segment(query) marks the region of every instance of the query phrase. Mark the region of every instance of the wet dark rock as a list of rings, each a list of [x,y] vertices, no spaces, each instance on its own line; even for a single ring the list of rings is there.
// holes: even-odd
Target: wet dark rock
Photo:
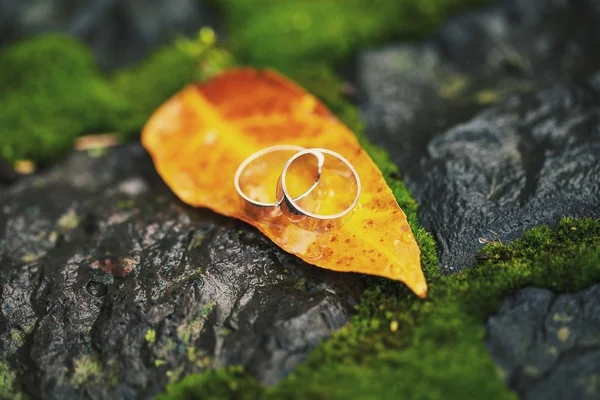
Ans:
[[[106,285],[100,282],[97,282],[92,280],[87,283],[86,288],[87,292],[91,295],[96,297],[100,297],[104,296],[107,292],[108,290]]]
[[[579,293],[558,296],[547,290],[532,288],[524,289],[506,300],[499,313],[488,320],[486,342],[492,356],[501,369],[506,383],[524,399],[559,400],[596,399],[600,397],[600,389],[597,384],[600,371],[600,285],[596,285]]]
[[[388,150],[420,205],[419,216],[422,223],[436,237],[443,272],[453,272],[470,266],[486,241],[509,241],[519,237],[526,229],[543,224],[553,224],[564,215],[600,217],[600,96],[598,75],[590,78],[600,67],[600,7],[594,1],[530,0],[508,0],[484,9],[467,13],[450,21],[433,37],[421,43],[394,45],[361,53],[356,75],[369,138]]]
[[[554,223],[564,216],[581,217],[600,217],[600,92],[584,87],[571,86],[551,89],[533,94],[516,95],[448,131],[432,140],[420,165],[422,169],[413,186],[421,201],[423,219],[438,236],[443,265],[446,270],[456,270],[470,264],[472,257],[482,246],[485,241],[510,241],[519,238],[523,231],[537,225]]]
[[[6,161],[0,155],[0,189],[3,185],[7,185],[13,183],[18,177],[16,173]]]
[[[99,65],[106,70],[134,64],[158,46],[170,42],[178,35],[195,35],[202,26],[216,26],[215,14],[199,0],[88,0],[84,1],[56,0],[2,0],[0,4],[0,45],[22,38],[45,32],[63,32],[77,37],[85,41],[92,50]]]
[[[83,152],[75,153],[60,166],[23,178],[0,193],[0,359],[7,359],[19,376],[21,389],[34,398],[92,398],[96,399],[147,398],[163,390],[168,381],[212,367],[240,364],[266,384],[273,384],[294,369],[320,341],[347,322],[362,290],[362,282],[357,275],[336,273],[310,266],[282,251],[252,227],[204,210],[188,207],[175,198],[154,171],[151,161],[138,144],[114,148],[98,159]]]

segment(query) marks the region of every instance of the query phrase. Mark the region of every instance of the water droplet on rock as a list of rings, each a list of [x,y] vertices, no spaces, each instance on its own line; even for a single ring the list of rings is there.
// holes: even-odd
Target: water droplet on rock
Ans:
[[[103,297],[107,292],[107,288],[105,284],[95,281],[92,280],[87,283],[86,288],[87,292],[91,295],[97,297]]]

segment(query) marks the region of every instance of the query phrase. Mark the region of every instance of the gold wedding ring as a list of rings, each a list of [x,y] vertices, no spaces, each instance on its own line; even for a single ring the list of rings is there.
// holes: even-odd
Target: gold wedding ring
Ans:
[[[271,218],[283,214],[288,220],[302,229],[313,232],[321,233],[336,229],[343,225],[357,204],[361,190],[360,179],[355,169],[347,159],[333,151],[321,148],[306,149],[300,146],[290,145],[280,145],[266,148],[253,154],[241,163],[236,172],[234,179],[235,189],[246,204],[246,212],[252,217],[267,222]],[[287,181],[290,177],[290,170],[298,167],[307,156],[316,160],[316,169],[311,164],[309,174],[313,184],[300,194],[292,194]],[[263,177],[279,165],[269,165],[269,157],[271,164],[281,164],[281,158],[286,160],[281,170],[275,191],[274,201],[263,201],[251,193],[252,184],[264,190]],[[335,192],[321,182],[324,175],[327,181],[339,181],[336,186],[342,186],[348,192]],[[342,208],[322,211],[330,203]]]
[[[338,153],[327,149],[319,148],[301,150],[289,159],[282,171],[277,190],[277,197],[282,198],[280,209],[289,221],[305,230],[321,233],[336,229],[343,225],[358,202],[361,190],[360,180],[357,172],[350,162]],[[322,213],[310,211],[300,203],[306,203],[312,193],[319,197],[318,182],[315,183],[315,187],[311,188],[311,193],[307,193],[301,198],[293,198],[288,191],[287,182],[287,176],[289,168],[302,157],[310,154],[314,155],[321,154],[323,158],[327,157],[320,174],[327,173],[328,165],[337,164],[332,173],[342,178],[345,190],[352,191],[343,195],[351,194],[350,202],[339,211],[331,213]],[[323,195],[332,197],[342,195],[338,193],[331,194],[331,190],[325,190]],[[322,201],[315,201],[316,208],[322,205]]]
[[[244,180],[249,180],[256,186],[264,186],[264,181],[265,177],[261,176],[261,172],[265,176],[265,169],[272,169],[273,165],[270,164],[279,162],[278,157],[283,159],[281,166],[293,155],[305,149],[304,147],[293,145],[278,145],[269,147],[254,153],[243,161],[237,169],[234,179],[234,185],[237,192],[246,203],[246,213],[256,218],[260,218],[264,219],[274,217],[279,211],[279,205],[283,199],[282,195],[276,197],[274,201],[263,201],[259,200],[251,193],[247,193],[249,188],[242,189]],[[321,154],[315,154],[317,163],[313,185],[294,199],[298,200],[307,195],[315,188],[318,183],[323,166],[324,158]],[[259,173],[251,170],[254,168],[259,170]]]

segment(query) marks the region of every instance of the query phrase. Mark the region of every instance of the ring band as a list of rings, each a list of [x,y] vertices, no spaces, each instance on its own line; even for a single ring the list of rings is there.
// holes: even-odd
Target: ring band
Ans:
[[[246,204],[250,206],[250,211],[270,211],[279,207],[283,199],[283,194],[276,196],[275,202],[262,202],[251,198],[241,189],[240,180],[244,171],[251,163],[268,154],[283,151],[294,151],[297,153],[306,149],[304,147],[293,145],[278,145],[263,149],[253,154],[244,160],[237,169],[234,179],[234,186],[239,195],[245,200]],[[324,163],[324,157],[322,154],[315,152],[311,152],[317,159],[317,175],[313,185],[302,194],[293,200],[299,200],[310,193],[318,184]]]
[[[279,207],[288,220],[303,229],[309,231],[321,233],[329,231],[338,228],[344,224],[347,218],[358,202],[361,191],[360,179],[355,169],[348,160],[336,152],[327,149],[317,148],[300,151],[291,157],[285,165],[278,183],[277,190],[277,197],[282,199],[281,203]],[[356,195],[350,206],[338,213],[329,215],[314,214],[304,209],[296,203],[300,198],[292,199],[287,189],[286,180],[288,168],[299,158],[307,154],[313,154],[318,158],[318,154],[327,154],[336,158],[342,162],[349,170],[352,174],[356,184]],[[318,183],[318,179],[311,189],[303,194],[302,198],[315,188]]]

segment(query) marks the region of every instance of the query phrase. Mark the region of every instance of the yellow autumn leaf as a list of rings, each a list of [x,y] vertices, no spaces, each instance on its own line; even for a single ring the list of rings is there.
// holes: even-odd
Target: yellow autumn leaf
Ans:
[[[142,143],[151,155],[160,175],[179,198],[190,205],[209,208],[218,213],[240,219],[255,226],[281,248],[316,266],[337,271],[365,273],[402,281],[420,297],[426,297],[427,285],[420,265],[420,251],[406,219],[378,168],[359,144],[354,134],[332,114],[318,99],[278,73],[268,70],[261,71],[249,68],[231,69],[200,85],[193,84],[186,87],[161,106],[148,121],[142,133]],[[246,205],[234,188],[233,179],[237,168],[250,154],[268,147],[282,144],[330,149],[342,155],[354,166],[360,177],[362,188],[356,209],[342,228],[325,233],[304,231],[281,216],[267,223],[248,214]],[[258,186],[257,196],[272,197],[280,169],[272,168],[274,176]]]

